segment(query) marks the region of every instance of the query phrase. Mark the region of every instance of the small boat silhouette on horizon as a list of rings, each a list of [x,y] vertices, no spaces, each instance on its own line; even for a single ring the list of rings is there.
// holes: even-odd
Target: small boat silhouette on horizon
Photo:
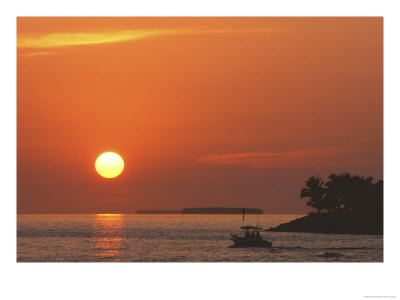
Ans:
[[[235,234],[231,234],[231,239],[234,243],[234,247],[261,247],[265,248],[272,247],[272,242],[266,240],[262,238],[259,231],[263,231],[263,227],[256,225],[258,226],[241,226],[240,228],[246,231],[243,237]],[[243,222],[245,218],[245,210],[243,207],[242,211],[243,215]]]
[[[234,234],[231,234],[231,239],[234,243],[234,247],[263,247],[265,248],[272,247],[272,242],[266,240],[262,238],[259,232],[261,230],[263,230],[263,228],[259,226],[243,226],[239,228],[246,230],[245,231],[245,233],[244,237],[239,236]]]

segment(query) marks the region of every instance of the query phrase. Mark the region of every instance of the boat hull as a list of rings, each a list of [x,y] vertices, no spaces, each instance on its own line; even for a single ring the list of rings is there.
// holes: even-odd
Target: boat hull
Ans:
[[[231,239],[234,243],[234,247],[242,247],[240,248],[247,247],[258,247],[267,248],[272,247],[272,242],[271,242],[264,240],[251,240],[236,236],[232,235],[232,237]]]

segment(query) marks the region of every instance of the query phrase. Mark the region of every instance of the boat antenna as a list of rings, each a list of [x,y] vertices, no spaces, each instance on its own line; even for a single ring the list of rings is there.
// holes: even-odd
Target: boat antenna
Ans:
[[[242,218],[243,222],[244,222],[245,216],[245,208],[242,209],[242,215],[243,213]]]

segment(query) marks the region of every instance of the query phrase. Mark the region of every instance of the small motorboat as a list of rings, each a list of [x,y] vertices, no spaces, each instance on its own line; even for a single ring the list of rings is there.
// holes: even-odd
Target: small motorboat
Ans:
[[[260,226],[242,226],[241,229],[245,230],[245,234],[244,237],[239,236],[234,234],[231,234],[231,239],[234,243],[234,247],[261,247],[265,248],[272,247],[272,242],[263,239],[258,231],[262,231],[264,229]],[[243,208],[242,211],[243,217],[242,221],[244,222],[245,218],[245,208]]]
[[[263,247],[265,248],[272,247],[272,242],[266,240],[262,238],[259,232],[261,230],[263,230],[263,228],[258,226],[243,226],[239,228],[246,230],[245,231],[245,233],[244,237],[239,236],[234,234],[231,234],[231,239],[234,243],[234,247]]]

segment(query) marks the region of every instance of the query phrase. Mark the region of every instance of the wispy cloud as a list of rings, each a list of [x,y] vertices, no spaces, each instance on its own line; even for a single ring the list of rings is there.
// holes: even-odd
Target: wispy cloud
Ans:
[[[218,28],[211,29],[197,28],[186,28],[182,29],[171,29],[149,30],[124,30],[109,32],[62,32],[46,34],[35,36],[19,36],[17,43],[18,48],[49,48],[70,46],[83,45],[91,45],[109,43],[113,43],[136,40],[160,36],[172,35],[195,34],[212,34],[245,33],[258,33],[275,31],[280,29],[272,28],[256,28],[239,30]]]
[[[112,43],[140,39],[165,33],[165,31],[157,30],[152,31],[134,30],[124,30],[126,31],[95,33],[83,32],[67,33],[54,33],[31,37],[24,37],[18,38],[18,48],[49,48],[79,45],[90,45],[108,43]]]
[[[40,51],[38,52],[32,52],[22,53],[21,55],[28,57],[41,56],[47,55],[51,55],[55,53],[54,52],[46,51]]]
[[[248,166],[254,168],[297,168],[320,167],[348,166],[353,165],[364,165],[379,164],[379,161],[373,161],[361,158],[356,155],[358,153],[354,149],[346,148],[326,148],[322,149],[303,150],[286,152],[263,152],[241,153],[203,156],[196,159],[198,163],[221,165],[239,165]]]

